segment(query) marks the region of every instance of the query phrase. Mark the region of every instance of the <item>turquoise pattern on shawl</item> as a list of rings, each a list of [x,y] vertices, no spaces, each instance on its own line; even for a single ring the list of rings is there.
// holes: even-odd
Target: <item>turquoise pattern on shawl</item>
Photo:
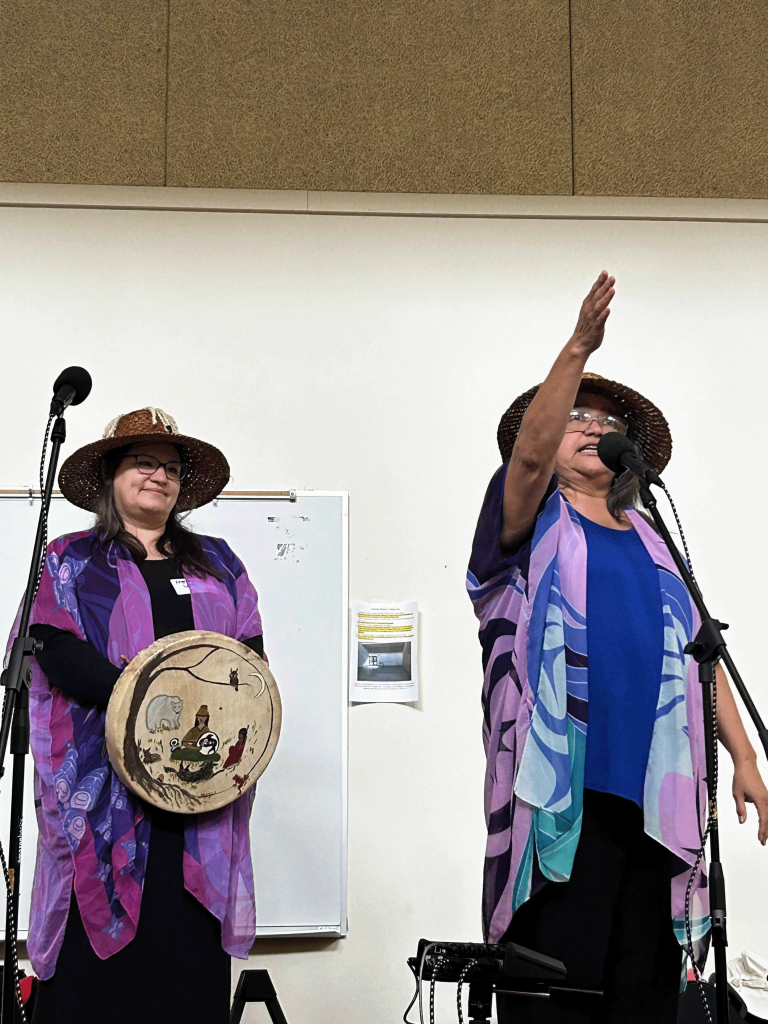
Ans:
[[[510,557],[498,548],[505,464],[491,481],[477,528],[467,584],[479,621],[485,673],[483,693],[488,837],[483,900],[484,929],[487,941],[499,942],[517,908],[545,884],[569,879],[581,829],[588,713],[588,643],[586,623],[586,540],[577,515],[553,483],[530,540]],[[698,617],[663,541],[637,512],[628,511],[633,525],[657,567],[663,608],[665,646],[659,695],[644,790],[644,830],[676,855],[678,869],[672,880],[672,910],[675,932],[683,942],[685,890],[703,832],[706,813],[706,788],[701,697],[696,668],[683,651],[698,629]],[[706,957],[709,922],[705,867],[703,863],[692,886],[691,905],[696,960]]]
[[[569,877],[581,828],[583,784],[586,752],[586,722],[585,718],[587,687],[586,650],[586,607],[576,608],[563,596],[556,550],[536,591],[528,632],[528,656],[529,676],[535,683],[533,690],[534,706],[529,735],[519,767],[515,789],[518,795],[533,807],[533,828],[540,869],[548,880],[563,881]],[[536,525],[540,536],[557,528],[560,510],[558,503],[549,500]]]

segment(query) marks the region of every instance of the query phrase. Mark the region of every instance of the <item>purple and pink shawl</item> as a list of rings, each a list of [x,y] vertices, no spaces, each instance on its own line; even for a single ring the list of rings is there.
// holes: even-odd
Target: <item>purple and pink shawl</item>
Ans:
[[[35,796],[39,834],[27,951],[40,979],[52,977],[63,939],[73,889],[88,938],[102,960],[124,948],[134,937],[138,923],[151,829],[140,800],[124,787],[110,766],[105,745],[105,710],[82,706],[51,686],[33,658],[30,694],[31,743],[35,766]],[[141,573],[126,551],[116,544],[99,551],[90,531],[59,537],[48,546],[41,584],[32,612],[31,623],[48,623],[94,645],[114,666],[122,667],[155,640],[150,596]],[[222,923],[222,947],[232,955],[246,959],[255,937],[255,899],[249,835],[249,818],[255,792],[255,788],[223,809],[186,818],[183,865],[185,887]],[[204,552],[225,578],[187,576],[196,629],[213,631],[243,640],[262,633],[256,593],[242,564],[223,540],[200,536]]]
[[[518,907],[547,883],[568,881],[581,829],[588,714],[588,647],[586,609],[587,544],[578,516],[552,480],[531,538],[516,552],[506,557],[499,547],[506,462],[491,480],[476,531],[466,584],[480,625],[484,672],[483,701],[483,735],[487,758],[485,808],[488,831],[483,890],[483,926],[487,941],[499,942]],[[683,651],[699,629],[699,618],[663,540],[636,511],[628,510],[630,520],[658,569],[664,624],[664,649],[658,701],[643,796],[644,831],[676,855],[672,886],[672,917],[678,941],[685,946],[685,893],[706,824],[707,798],[702,699],[696,664]],[[703,860],[691,887],[690,912],[695,957],[701,964],[706,955],[710,922],[706,872]]]

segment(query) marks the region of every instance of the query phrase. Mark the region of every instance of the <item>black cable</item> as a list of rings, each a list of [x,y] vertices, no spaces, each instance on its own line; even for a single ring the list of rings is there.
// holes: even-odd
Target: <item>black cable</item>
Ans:
[[[403,1020],[404,1024],[414,1024],[408,1020],[408,1014],[415,1003],[418,997],[419,993],[419,983],[417,979],[415,992],[412,999],[405,1011],[403,1016]]]
[[[6,891],[8,919],[14,938],[10,943],[6,935],[6,951],[4,968],[5,972],[10,968],[13,972],[17,1006],[21,1019],[22,1024],[28,1024],[20,988],[17,945],[15,940],[16,928],[13,911],[13,893],[2,844],[0,844],[0,862],[6,885]]]
[[[17,927],[13,910],[13,892],[3,848],[0,840],[0,860],[6,888],[8,923],[10,927],[10,936],[6,933],[5,942],[5,970],[11,969],[13,973],[17,1004],[22,1024],[27,1024],[27,1019],[23,1004],[19,981],[17,938]],[[40,561],[37,570],[32,602],[33,604],[41,583],[46,558],[48,523],[47,514],[43,497],[45,486],[45,466],[51,428],[55,414],[50,414],[46,426],[39,469],[39,479],[42,516],[43,540]],[[6,690],[4,695],[3,708],[4,713],[8,695]],[[14,884],[18,884],[18,879],[14,879]]]
[[[469,971],[479,962],[475,959],[468,962],[462,969],[459,977],[457,991],[457,1002],[458,1020],[459,1024],[464,1024],[463,1011],[461,1001],[463,984]]]
[[[438,958],[433,966],[432,972],[432,976],[430,980],[430,1024],[435,1024],[435,990],[438,970],[443,966],[443,962],[442,958]],[[445,962],[446,966],[449,966],[447,960]]]
[[[661,486],[668,500],[674,516],[681,538],[686,559],[691,577],[695,583],[697,583],[694,572],[692,562],[682,526],[677,510],[671,495],[666,486],[662,481]]]
[[[43,532],[40,563],[38,568],[33,597],[33,604],[37,595],[41,581],[46,559],[47,550],[48,518],[47,510],[43,499],[45,486],[45,463],[51,427],[55,415],[51,414],[48,420],[45,433],[39,471],[39,479]]]
[[[438,943],[429,943],[424,947],[420,961],[417,982],[417,990],[416,994],[419,1004],[419,1012],[420,1024],[424,1024],[423,1003],[423,992],[422,988],[423,982],[423,974],[426,957],[431,949],[435,947]],[[406,1011],[406,1016],[408,1011],[413,1005],[414,999]]]
[[[696,983],[706,1016],[708,1024],[713,1024],[710,1008],[703,985],[702,975],[694,954],[690,908],[690,899],[693,885],[701,863],[706,851],[706,845],[715,820],[714,809],[716,805],[719,768],[718,756],[717,695],[716,671],[713,675],[712,692],[713,766],[713,777],[708,786],[708,816],[701,842],[686,888],[685,903],[685,933],[688,947],[686,951],[691,961]],[[674,502],[666,486],[662,483],[662,488],[667,497],[678,528],[691,577],[696,585],[691,558],[680,519]]]
[[[716,804],[716,798],[719,769],[717,744],[718,740],[717,717],[717,688],[715,675],[713,679],[712,690],[712,702],[713,754],[713,776],[711,788],[711,793],[715,794],[714,798],[708,799],[708,818],[700,847],[687,884],[685,902],[685,920],[686,936],[688,943],[688,952],[694,972],[695,980],[704,1009],[708,1024],[713,1024],[713,1020],[703,984],[702,974],[694,955],[690,911],[690,897],[694,881],[705,852],[708,838],[715,821],[714,808]]]
[[[436,986],[437,962],[433,967],[432,976],[430,980],[429,1018],[429,1024],[435,1024],[435,992]]]

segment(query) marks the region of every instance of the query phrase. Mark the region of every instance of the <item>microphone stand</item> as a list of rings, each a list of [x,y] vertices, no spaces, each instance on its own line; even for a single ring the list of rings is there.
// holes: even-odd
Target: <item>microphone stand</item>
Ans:
[[[15,1020],[16,993],[16,956],[12,956],[13,964],[9,964],[9,950],[15,950],[18,930],[23,806],[26,755],[29,751],[30,726],[29,717],[29,690],[31,671],[28,660],[41,646],[27,633],[42,559],[46,524],[56,473],[60,447],[66,439],[66,423],[60,410],[51,432],[51,449],[30,568],[17,635],[12,645],[8,667],[2,674],[2,684],[5,688],[5,700],[0,728],[0,779],[5,773],[4,762],[9,741],[13,760],[8,871],[11,892],[6,911],[5,950],[0,1021],[10,1024]]]
[[[710,616],[700,590],[675,543],[658,509],[656,500],[642,476],[640,480],[641,500],[653,519],[671,555],[701,617],[701,626],[694,640],[686,646],[685,653],[692,655],[699,667],[699,678],[703,692],[704,728],[709,809],[712,824],[709,835],[710,849],[709,884],[712,943],[715,962],[717,1023],[725,1024],[729,1021],[726,949],[728,944],[725,887],[720,853],[715,780],[716,750],[714,711],[716,690],[715,667],[722,660],[756,728],[765,752],[768,757],[768,732],[727,649],[722,633],[728,626]]]

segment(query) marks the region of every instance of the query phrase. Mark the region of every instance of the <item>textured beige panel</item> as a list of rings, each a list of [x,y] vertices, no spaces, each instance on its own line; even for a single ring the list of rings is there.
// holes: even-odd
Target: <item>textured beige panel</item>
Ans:
[[[572,0],[575,192],[582,195],[768,198],[768,4],[763,0]]]
[[[571,190],[568,0],[217,0],[171,0],[168,147],[168,185],[393,192],[569,194]]]
[[[162,185],[164,181],[164,134],[167,16],[167,0],[0,0],[0,179],[8,181]]]

